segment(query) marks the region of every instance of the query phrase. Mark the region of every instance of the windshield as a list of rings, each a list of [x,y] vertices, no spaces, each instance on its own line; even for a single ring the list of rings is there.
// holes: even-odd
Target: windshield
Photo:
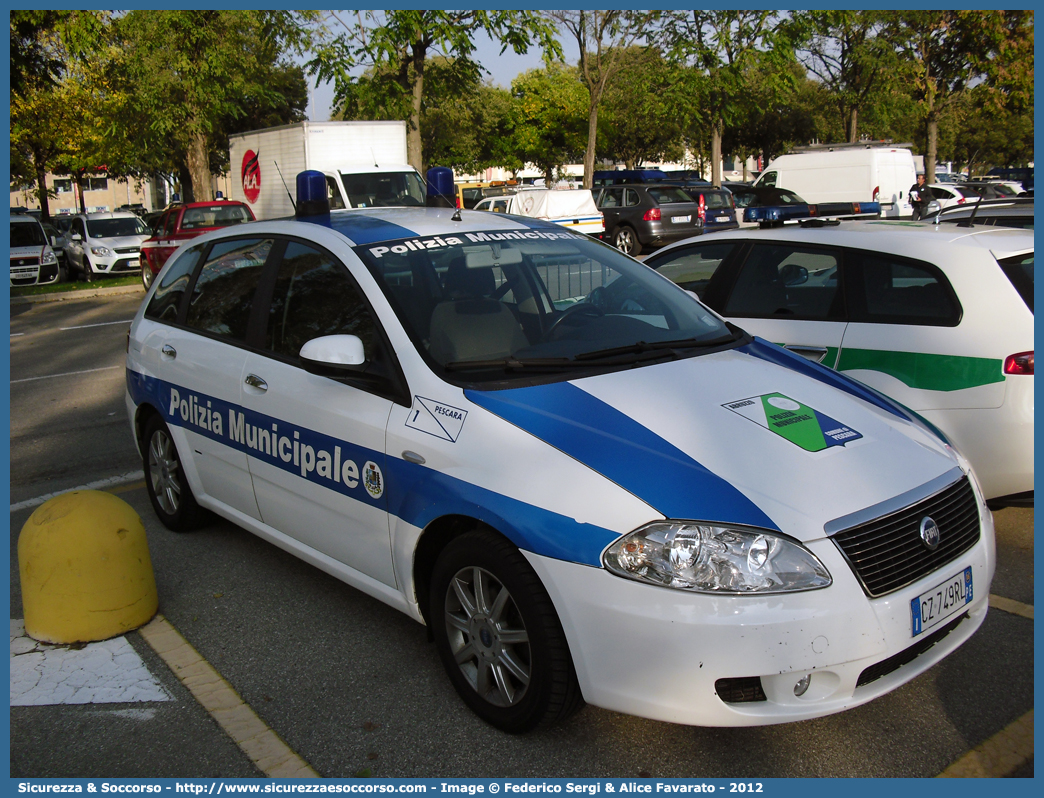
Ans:
[[[678,203],[691,203],[695,200],[682,189],[678,187],[665,186],[665,187],[650,188],[647,190],[650,197],[659,205]]]
[[[42,228],[38,223],[32,222],[10,222],[10,247],[14,248],[18,247],[41,246],[47,243]]]
[[[149,230],[139,217],[133,216],[117,218],[87,220],[87,230],[89,238],[102,238],[141,235],[149,234]]]
[[[1034,309],[1033,295],[1034,285],[1033,252],[1022,255],[1006,258],[999,261],[1004,272],[1017,290],[1032,313]]]
[[[502,233],[478,232],[423,239],[392,241],[355,248],[384,290],[419,351],[445,376],[468,383],[531,378],[533,374],[564,371],[575,377],[576,369],[615,368],[695,354],[702,348],[733,345],[735,338],[724,323],[689,294],[641,264],[583,235],[541,229]]]
[[[246,206],[240,205],[216,205],[212,206],[187,208],[184,212],[181,225],[182,229],[202,229],[229,226],[253,220]]]
[[[352,207],[424,206],[426,198],[425,187],[417,172],[403,172],[341,174],[344,187]]]

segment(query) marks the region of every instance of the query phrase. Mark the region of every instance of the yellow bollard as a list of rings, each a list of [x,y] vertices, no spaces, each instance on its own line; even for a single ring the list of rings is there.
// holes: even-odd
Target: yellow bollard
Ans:
[[[158,596],[143,521],[129,504],[111,494],[99,491],[75,491],[55,497],[38,507],[23,526],[17,543],[26,634],[35,639],[51,643],[70,643],[103,640],[137,628],[151,619],[158,609]]]

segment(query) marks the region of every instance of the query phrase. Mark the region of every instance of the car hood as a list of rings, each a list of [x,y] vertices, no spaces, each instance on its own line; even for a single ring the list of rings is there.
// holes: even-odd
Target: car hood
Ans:
[[[901,409],[854,382],[803,361],[770,344],[759,341],[733,350],[567,382],[498,391],[466,391],[470,400],[594,469],[669,518],[747,525],[779,530],[804,542],[823,537],[826,523],[894,498],[928,483],[959,466],[954,451],[922,424],[912,420]]]
[[[10,247],[10,256],[12,259],[24,257],[40,256],[43,251],[48,245],[36,244],[37,245],[14,247]]]
[[[150,236],[142,234],[137,235],[96,238],[92,238],[88,241],[90,246],[105,246],[113,249],[131,247],[138,247]]]

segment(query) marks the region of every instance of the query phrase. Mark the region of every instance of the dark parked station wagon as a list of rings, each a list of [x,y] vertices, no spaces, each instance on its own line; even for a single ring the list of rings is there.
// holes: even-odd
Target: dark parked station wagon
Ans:
[[[603,238],[628,255],[636,256],[646,249],[663,245],[706,232],[737,227],[734,204],[731,193],[724,189],[685,189],[675,185],[654,183],[617,185],[602,188],[598,196],[597,203],[604,216],[605,230]]]

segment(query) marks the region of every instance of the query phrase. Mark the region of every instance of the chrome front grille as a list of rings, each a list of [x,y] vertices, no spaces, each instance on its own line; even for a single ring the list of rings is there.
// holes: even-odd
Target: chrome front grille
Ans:
[[[926,498],[899,510],[838,532],[832,538],[853,569],[867,595],[874,597],[885,595],[906,586],[931,573],[972,548],[979,539],[981,530],[977,505],[973,489],[967,477],[963,476],[958,481]],[[941,533],[938,548],[930,551],[921,539],[920,532],[921,520],[927,516],[935,521]]]

